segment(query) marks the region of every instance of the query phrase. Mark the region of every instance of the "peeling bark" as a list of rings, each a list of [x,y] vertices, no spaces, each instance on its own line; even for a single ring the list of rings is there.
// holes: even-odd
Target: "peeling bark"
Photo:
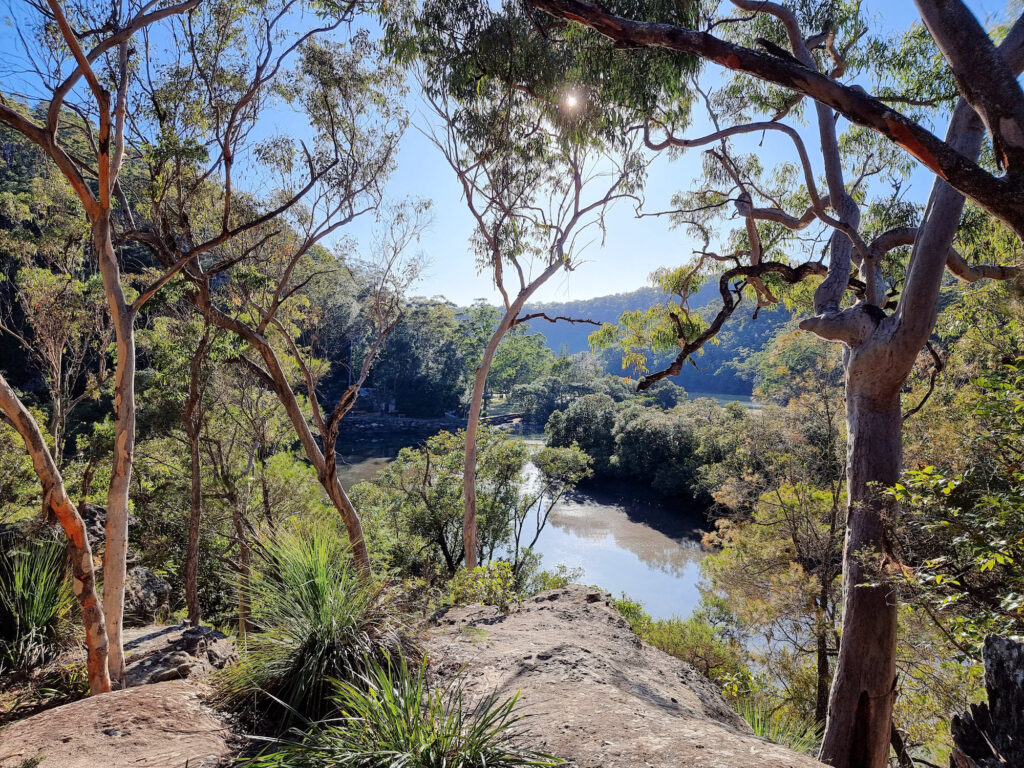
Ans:
[[[111,691],[111,682],[108,670],[108,644],[103,611],[96,592],[93,556],[83,520],[68,496],[62,477],[35,420],[4,378],[0,374],[0,409],[24,441],[43,489],[44,508],[51,511],[66,533],[73,579],[73,592],[79,604],[86,633],[87,669],[91,694]]]
[[[879,556],[884,560],[889,553],[887,526],[893,506],[883,491],[899,479],[902,451],[902,420],[898,385],[877,386],[877,363],[887,355],[883,344],[877,342],[848,355],[846,388],[848,443],[847,472],[849,503],[843,563],[843,631],[830,696],[824,745],[819,759],[838,768],[882,768],[888,761],[892,709],[895,699],[895,657],[897,630],[896,600],[890,585],[880,580],[872,564]]]
[[[954,745],[951,757],[951,768],[1004,768],[1024,765],[1024,643],[996,636],[987,636],[984,643],[985,684],[988,701],[971,706],[970,711],[953,716],[951,726]]]

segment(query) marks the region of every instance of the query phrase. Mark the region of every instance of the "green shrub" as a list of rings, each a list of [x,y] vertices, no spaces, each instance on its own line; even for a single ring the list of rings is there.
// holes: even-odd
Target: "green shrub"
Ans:
[[[312,719],[326,714],[332,679],[355,680],[366,671],[366,661],[413,651],[397,613],[394,595],[383,586],[362,584],[338,538],[316,529],[304,535],[284,534],[263,544],[264,568],[255,574],[248,591],[256,632],[249,634],[236,664],[226,668],[215,678],[217,702],[228,709],[268,716],[284,727],[295,715]]]
[[[802,754],[816,755],[820,748],[823,734],[820,726],[811,721],[805,720],[771,707],[762,702],[752,698],[744,698],[736,702],[736,709],[751,727],[756,735]]]
[[[560,563],[552,570],[539,570],[540,559],[538,555],[534,561],[524,560],[527,567],[521,569],[518,578],[521,593],[525,596],[531,596],[544,591],[564,588],[570,584],[579,582],[585,572],[579,567],[570,567]]]
[[[12,547],[5,551],[0,551],[0,668],[25,669],[41,665],[54,657],[58,649],[62,625],[72,609],[74,600],[63,545],[55,541],[41,541]]]
[[[742,648],[722,637],[711,624],[703,620],[698,614],[686,619],[676,618],[652,621],[644,635],[644,639],[652,645],[690,664],[706,677],[720,684],[728,676],[742,672],[745,668]]]
[[[459,570],[449,582],[446,602],[451,605],[461,605],[475,603],[496,606],[501,612],[507,612],[518,599],[512,565],[506,561],[496,561],[484,566],[478,567],[471,571]]]
[[[692,665],[703,675],[721,686],[727,681],[747,673],[742,647],[736,642],[724,636],[701,610],[685,620],[677,618],[653,620],[640,603],[624,595],[614,602],[618,612],[626,618],[634,632],[651,645]]]
[[[414,672],[402,658],[380,664],[370,659],[365,673],[356,681],[337,684],[333,702],[341,717],[313,724],[307,732],[294,731],[299,741],[275,747],[272,751],[245,763],[246,768],[323,768],[341,766],[356,768],[510,768],[514,766],[553,766],[562,761],[514,746],[512,740],[519,735],[514,726],[523,718],[515,714],[517,695],[503,701],[491,696],[470,711],[464,706],[461,681],[458,677],[442,689],[429,690],[424,662]]]
[[[642,603],[631,598],[624,593],[621,597],[615,600],[614,604],[617,611],[628,621],[633,632],[643,638],[652,620],[650,616],[644,609]]]

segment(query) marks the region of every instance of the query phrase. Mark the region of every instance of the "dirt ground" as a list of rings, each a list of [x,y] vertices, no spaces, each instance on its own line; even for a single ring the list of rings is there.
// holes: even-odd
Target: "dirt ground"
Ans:
[[[525,744],[567,760],[577,768],[820,768],[820,763],[753,736],[748,726],[724,700],[713,685],[688,665],[640,641],[612,606],[609,595],[582,587],[572,586],[539,595],[524,603],[521,609],[505,616],[492,608],[476,606],[452,609],[441,617],[425,643],[433,670],[442,679],[463,673],[469,695],[480,697],[496,692],[503,697],[520,692],[520,710],[530,716],[523,724]]]

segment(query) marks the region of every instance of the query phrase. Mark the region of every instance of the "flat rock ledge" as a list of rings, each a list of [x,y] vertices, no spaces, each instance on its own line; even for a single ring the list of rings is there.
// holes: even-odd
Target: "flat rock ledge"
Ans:
[[[47,768],[174,768],[210,768],[227,764],[234,749],[234,736],[230,727],[202,702],[202,689],[194,683],[176,680],[136,687],[84,699],[13,723],[0,731],[0,768],[19,768],[25,764]]]
[[[521,691],[519,711],[528,716],[521,724],[523,744],[562,758],[576,768],[822,768],[817,761],[756,737],[710,682],[690,666],[640,641],[613,607],[611,595],[575,585],[542,593],[507,615],[491,607],[471,606],[451,609],[435,617],[435,625],[424,642],[433,673],[442,680],[463,674],[467,695],[474,701],[495,692],[503,698]]]

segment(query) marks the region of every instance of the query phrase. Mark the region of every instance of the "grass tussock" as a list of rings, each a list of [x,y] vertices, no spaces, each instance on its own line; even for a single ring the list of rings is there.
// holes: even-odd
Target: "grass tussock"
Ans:
[[[491,696],[472,709],[465,707],[460,678],[439,689],[428,688],[425,662],[411,669],[404,659],[380,663],[369,659],[365,673],[352,682],[336,682],[332,703],[340,716],[314,724],[304,731],[295,731],[296,742],[278,744],[270,751],[244,764],[246,768],[325,768],[339,766],[350,768],[509,768],[553,766],[562,763],[556,758],[521,748],[515,745],[522,717],[515,712],[517,696],[502,700]]]
[[[0,552],[0,672],[31,669],[49,662],[59,653],[63,631],[74,603],[69,572],[65,562],[65,547],[55,540],[18,544]]]
[[[821,727],[817,724],[772,708],[752,698],[739,699],[735,704],[737,710],[750,726],[756,735],[799,753],[809,755],[816,755],[820,748],[823,736]]]
[[[215,701],[227,709],[266,718],[282,729],[296,717],[314,720],[327,713],[334,680],[353,681],[366,674],[368,662],[410,653],[414,648],[406,636],[393,593],[382,585],[363,583],[336,537],[314,533],[304,535],[287,533],[268,541],[262,549],[262,563],[244,590],[257,631],[249,634],[241,649],[240,661],[217,674]]]

